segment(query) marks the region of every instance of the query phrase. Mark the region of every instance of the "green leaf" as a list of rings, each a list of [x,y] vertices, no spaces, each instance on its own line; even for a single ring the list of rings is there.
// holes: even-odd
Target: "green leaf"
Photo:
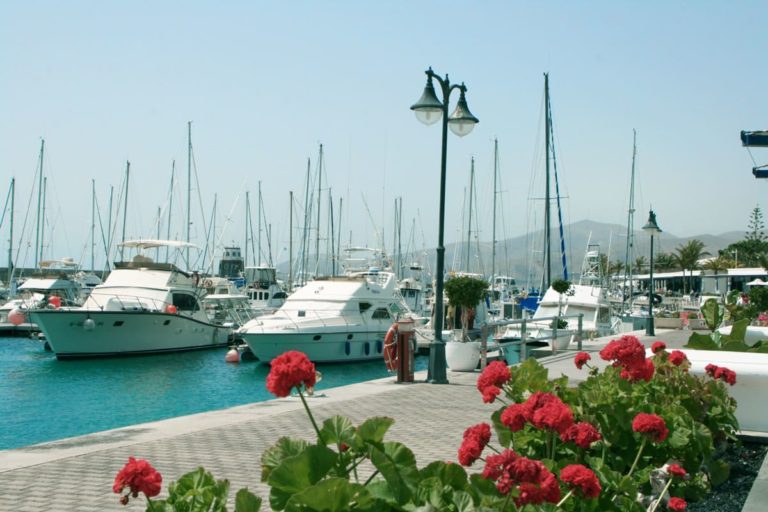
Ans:
[[[749,351],[750,347],[745,344],[744,342],[740,341],[726,341],[722,346],[721,350],[727,351],[740,352],[745,352]]]
[[[716,459],[709,462],[708,467],[712,486],[716,487],[728,480],[730,473],[730,465],[721,459]]]
[[[262,499],[250,492],[246,487],[238,491],[236,495],[235,506],[235,512],[258,512],[261,506]]]
[[[337,415],[325,420],[321,429],[321,438],[328,444],[332,444],[339,445],[344,443],[350,446],[353,445],[356,432],[355,428],[351,421],[347,418]]]
[[[513,434],[509,428],[501,422],[500,417],[505,408],[502,408],[494,412],[491,416],[493,426],[499,443],[502,447],[507,448],[511,446],[513,438]]]
[[[374,500],[368,492],[362,485],[350,482],[343,478],[329,478],[318,483],[291,497],[285,508],[285,512],[304,512],[308,511],[337,512],[352,510],[366,510],[374,504]]]
[[[225,480],[216,481],[212,474],[207,472],[204,468],[200,467],[195,470],[184,475],[177,481],[169,484],[169,497],[164,503],[165,508],[168,508],[168,504],[173,504],[171,510],[180,511],[193,510],[218,511],[224,511],[229,489],[229,482]]]
[[[689,443],[691,439],[692,431],[689,429],[681,426],[677,426],[672,432],[668,439],[670,446],[675,449],[680,449],[685,447]]]
[[[317,445],[310,445],[302,453],[284,459],[279,466],[273,469],[269,477],[268,482],[271,487],[270,504],[274,510],[282,510],[289,499],[294,495],[315,484],[325,476],[333,466],[336,459],[337,454],[325,446]]]
[[[723,320],[723,317],[721,307],[715,299],[709,299],[701,306],[700,310],[709,330],[714,331],[719,327]]]
[[[732,341],[745,342],[746,330],[749,323],[749,319],[740,319],[742,320],[735,321],[732,325],[730,334],[722,336],[728,341]]]
[[[384,442],[381,449],[371,446],[370,460],[390,486],[396,502],[401,505],[407,502],[418,484],[419,475],[413,452],[403,444],[395,442]]]
[[[289,457],[297,455],[304,451],[310,445],[307,441],[282,437],[272,446],[263,452],[261,458],[262,474],[261,479],[262,483],[267,481],[273,469],[280,465],[283,460]]]
[[[363,441],[371,443],[378,444],[382,442],[387,431],[394,423],[394,419],[387,417],[373,417],[366,420],[358,427],[357,432]]]
[[[468,484],[468,477],[464,468],[457,464],[451,463],[447,463],[440,461],[436,461],[431,463],[425,468],[420,471],[420,477],[422,481],[428,478],[433,477],[437,478],[442,486],[448,486],[454,489],[459,490],[465,489]]]
[[[715,343],[709,335],[702,334],[698,333],[692,333],[687,343],[684,348],[696,349],[701,350],[718,350],[719,346]]]

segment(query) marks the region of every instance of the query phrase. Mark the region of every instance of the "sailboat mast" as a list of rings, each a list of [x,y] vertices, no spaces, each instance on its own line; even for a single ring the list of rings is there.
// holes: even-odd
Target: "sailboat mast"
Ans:
[[[13,238],[14,218],[15,196],[15,178],[11,178],[10,199],[10,230],[9,239],[8,262],[8,284],[10,288],[13,278],[14,268],[12,255],[13,251]]]
[[[258,265],[261,263],[262,253],[261,235],[262,217],[262,201],[261,182],[259,179],[258,184],[258,206],[257,223],[258,221],[257,230],[257,247],[256,254],[254,258],[255,264]]]
[[[95,179],[92,179],[92,195],[91,236],[91,262],[90,271],[94,273],[95,267],[95,205],[96,201],[95,184]]]
[[[323,155],[323,145],[319,145],[318,175],[317,202],[318,206],[317,215],[316,249],[315,273],[318,273],[319,259],[320,228],[321,210],[321,183],[322,177]]]
[[[121,240],[124,244],[125,241],[127,212],[128,201],[129,181],[130,167],[130,163],[128,160],[126,163],[125,192],[124,207],[123,217],[122,232],[122,236]],[[124,261],[123,255],[124,253],[124,247],[125,246],[121,245],[120,253],[120,257],[121,261]]]
[[[493,189],[493,203],[492,226],[492,243],[491,266],[491,281],[492,283],[495,277],[496,251],[496,221],[497,199],[497,187],[498,165],[498,139],[494,139],[494,166]]]
[[[191,132],[191,121],[188,121],[188,156],[187,181],[188,185],[187,192],[187,202],[186,235],[186,242],[190,244],[191,216],[191,166],[192,149]],[[189,246],[186,249],[186,265],[190,267],[189,250]]]
[[[250,191],[246,191],[245,208],[246,213],[245,222],[245,242],[244,257],[245,265],[248,266],[248,259],[249,231],[250,211],[249,192]]]
[[[288,290],[290,294],[293,288],[293,191],[289,191],[289,250],[288,273]]]
[[[45,141],[42,138],[39,159],[38,191],[37,211],[36,228],[35,257],[35,269],[39,268],[39,262],[38,255],[40,251],[40,231],[42,222],[40,217],[42,197],[43,177],[43,170],[44,148]]]
[[[307,169],[304,206],[305,210],[304,215],[304,226],[302,240],[302,252],[301,256],[302,260],[301,269],[301,283],[302,285],[306,283],[306,275],[309,258],[308,253],[309,251],[308,246],[310,238],[311,207],[309,203],[310,177],[311,165],[311,159],[307,158]]]
[[[473,156],[471,159],[470,183],[469,194],[468,227],[467,236],[466,267],[466,271],[470,273],[471,267],[470,257],[471,247],[471,240],[472,218],[473,196],[474,174],[475,171],[474,166],[475,161]]]
[[[172,210],[174,188],[175,170],[175,160],[172,160],[172,171],[170,185],[169,202],[168,211],[167,234],[167,240],[171,240],[171,221],[173,209]],[[166,245],[165,261],[168,261],[169,255],[169,247]]]
[[[47,185],[47,177],[43,177],[43,185],[42,208],[42,214],[40,228],[40,256],[39,261],[43,261],[44,245],[45,217],[46,213]]]
[[[550,188],[550,151],[551,147],[550,132],[550,109],[549,92],[548,73],[544,73],[545,83],[545,155],[546,164],[545,187],[545,231],[544,235],[545,239],[545,279],[542,293],[549,288],[551,281],[551,249]]]
[[[636,130],[633,129],[633,147],[631,173],[629,203],[627,229],[627,243],[625,255],[625,283],[628,279],[629,285],[629,298],[631,299],[633,292],[633,260],[634,244],[633,221],[635,209],[634,206],[634,187],[635,175],[636,153]],[[626,302],[627,295],[623,295],[623,310]]]

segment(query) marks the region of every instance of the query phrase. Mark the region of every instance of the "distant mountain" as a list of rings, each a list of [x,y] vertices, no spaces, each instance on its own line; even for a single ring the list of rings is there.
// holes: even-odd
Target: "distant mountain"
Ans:
[[[564,231],[566,242],[566,257],[570,275],[579,275],[588,244],[597,245],[600,252],[608,255],[610,261],[624,261],[627,247],[626,226],[583,220],[565,226]],[[540,279],[543,257],[543,230],[497,242],[496,251],[496,272],[510,274],[524,285],[527,278],[535,282]],[[685,237],[679,237],[664,231],[654,244],[654,254],[662,252],[673,253],[677,247],[683,245],[690,240],[697,239],[703,242],[706,250],[713,255],[717,255],[718,251],[744,238],[744,232],[734,231],[716,235],[707,234]],[[491,273],[491,244],[487,242],[480,242],[478,255],[478,242],[473,242],[470,253],[472,259],[471,272]],[[461,258],[454,263],[453,254],[463,255],[466,260],[466,244],[449,244],[446,248],[446,269],[465,270]],[[650,254],[649,236],[640,229],[634,231],[634,257],[644,256],[648,258]],[[552,275],[561,275],[561,268],[559,230],[553,227],[552,232]],[[509,265],[505,262],[507,253],[509,257]]]

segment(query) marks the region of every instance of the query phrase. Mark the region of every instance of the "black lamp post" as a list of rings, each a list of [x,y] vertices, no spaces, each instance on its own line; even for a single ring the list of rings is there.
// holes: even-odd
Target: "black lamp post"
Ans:
[[[657,223],[655,213],[651,209],[649,213],[649,218],[646,224],[642,229],[650,235],[650,264],[649,287],[649,317],[646,326],[646,335],[651,336],[655,336],[653,312],[653,305],[654,285],[653,276],[654,262],[653,258],[654,252],[654,237],[662,232]]]
[[[410,107],[415,113],[418,120],[425,124],[430,125],[442,119],[442,141],[440,187],[439,222],[435,299],[434,338],[430,346],[430,355],[427,379],[429,383],[442,384],[448,383],[446,375],[445,344],[442,339],[443,317],[444,254],[445,252],[444,239],[445,193],[447,142],[447,128],[450,126],[452,132],[459,136],[467,135],[479,121],[468,109],[465,97],[466,88],[464,84],[451,84],[447,74],[444,79],[434,73],[430,67],[426,72],[427,82],[421,98]],[[454,89],[459,89],[461,94],[454,112],[448,117],[449,96]],[[442,102],[437,97],[432,83],[433,78],[440,84],[442,93]]]

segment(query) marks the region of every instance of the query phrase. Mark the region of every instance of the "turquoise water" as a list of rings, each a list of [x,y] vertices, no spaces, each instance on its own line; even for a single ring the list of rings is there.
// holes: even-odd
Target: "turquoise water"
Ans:
[[[264,386],[269,367],[252,360],[230,365],[224,362],[226,348],[165,355],[98,360],[58,361],[52,353],[44,351],[40,342],[22,338],[0,338],[0,449],[8,449],[140,423],[273,399]],[[384,363],[380,361],[353,364],[317,365],[323,376],[315,389],[320,390],[388,376]],[[416,357],[416,370],[427,368],[427,357]]]

